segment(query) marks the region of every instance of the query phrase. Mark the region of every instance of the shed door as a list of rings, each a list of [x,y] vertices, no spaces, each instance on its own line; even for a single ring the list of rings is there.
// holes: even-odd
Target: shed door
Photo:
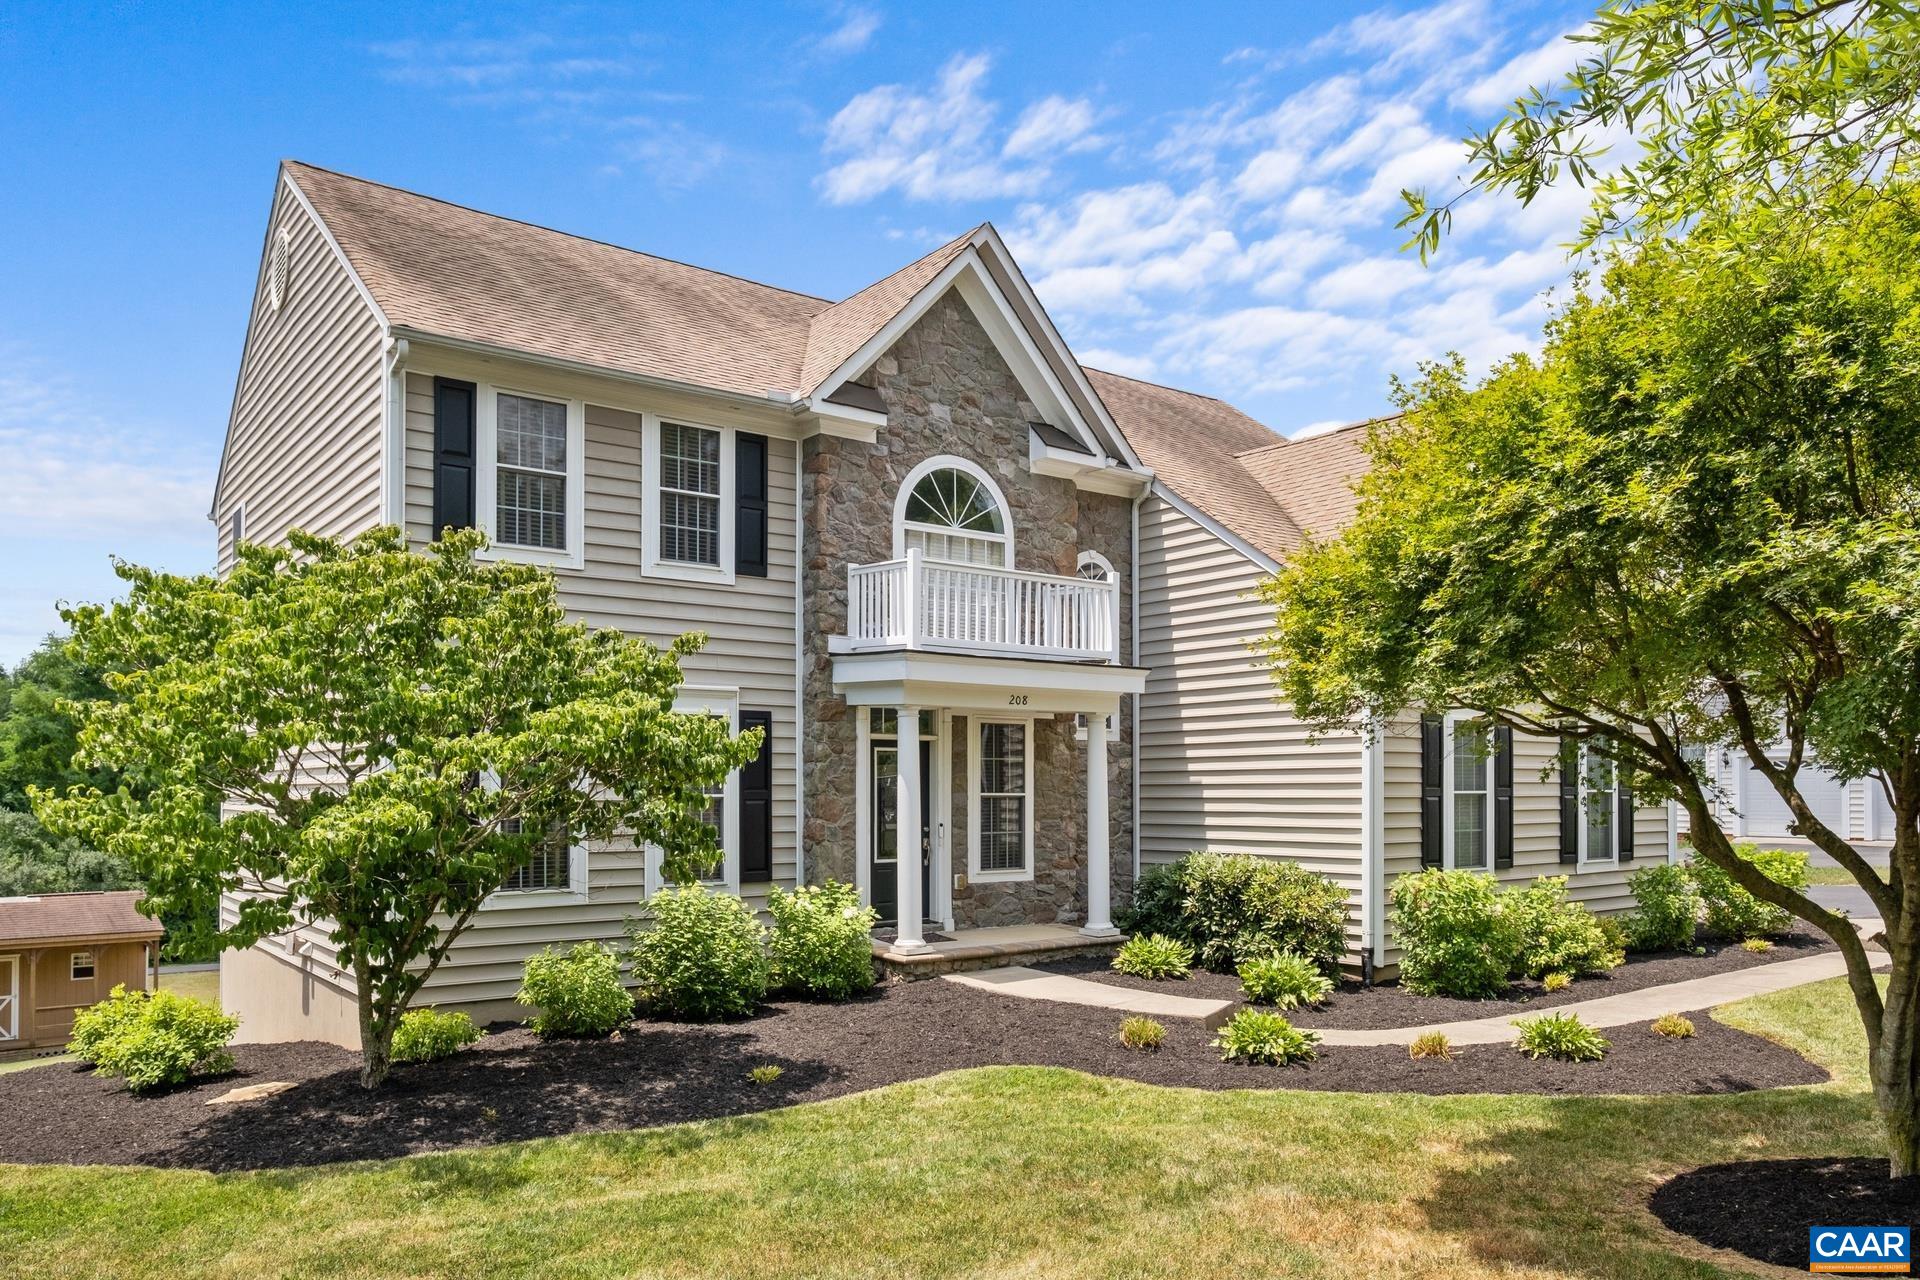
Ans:
[[[19,1027],[19,956],[0,956],[0,1042],[18,1039]]]

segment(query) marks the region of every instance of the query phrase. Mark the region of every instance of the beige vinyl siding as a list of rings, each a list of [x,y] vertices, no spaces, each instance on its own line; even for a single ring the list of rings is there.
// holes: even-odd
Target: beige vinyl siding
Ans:
[[[1568,875],[1569,897],[1600,913],[1630,910],[1635,905],[1626,885],[1627,876],[1637,867],[1667,861],[1669,846],[1668,811],[1665,804],[1637,808],[1634,825],[1634,858],[1628,862],[1567,864],[1559,861],[1559,796],[1555,761],[1558,740],[1517,733],[1514,738],[1514,866],[1496,872],[1502,884],[1524,884],[1541,875]],[[1395,877],[1420,871],[1420,737],[1417,717],[1402,717],[1392,724],[1384,742],[1384,835],[1388,894]],[[1387,961],[1396,964],[1399,950],[1391,946]]]
[[[685,631],[707,632],[708,645],[683,663],[688,685],[738,690],[738,707],[772,712],[774,733],[773,859],[776,883],[791,887],[796,877],[797,762],[795,725],[797,512],[794,441],[769,439],[769,576],[740,578],[728,586],[641,576],[642,432],[640,414],[587,402],[585,409],[585,550],[582,570],[556,570],[563,603],[574,617],[664,644]],[[588,901],[485,910],[449,956],[429,987],[432,1000],[489,1001],[509,998],[518,985],[525,956],[545,945],[616,936],[645,896],[643,855],[629,848],[594,847],[587,857]],[[433,379],[427,373],[409,372],[406,381],[406,518],[409,535],[417,544],[429,538],[432,494]],[[742,886],[750,904],[764,905],[764,887]]]
[[[334,537],[348,537],[372,526],[380,520],[384,406],[382,325],[318,226],[283,183],[278,187],[251,314],[224,455],[216,509],[218,564],[223,570],[231,564],[231,516],[244,503],[245,536],[251,542],[278,542],[291,527]],[[270,306],[267,279],[273,248],[284,228],[289,234],[287,285],[279,309]]]
[[[1150,671],[1139,709],[1139,846],[1142,865],[1169,862],[1199,848],[1285,858],[1340,881],[1352,897],[1348,935],[1357,950],[1362,932],[1358,906],[1362,871],[1362,749],[1357,735],[1334,734],[1310,742],[1310,730],[1277,701],[1271,675],[1256,663],[1247,643],[1270,626],[1270,610],[1251,595],[1265,570],[1156,494],[1143,503],[1140,516],[1140,663]]]

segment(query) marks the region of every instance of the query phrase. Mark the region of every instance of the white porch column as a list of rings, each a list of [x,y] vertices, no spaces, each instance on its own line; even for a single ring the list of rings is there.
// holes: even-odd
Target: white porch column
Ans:
[[[921,793],[919,720],[916,707],[902,706],[897,709],[897,803],[896,880],[897,950],[924,948],[922,886],[921,815],[926,799]]]
[[[1112,937],[1118,933],[1111,921],[1111,885],[1107,745],[1107,716],[1090,712],[1087,717],[1087,921],[1082,932],[1090,937]]]

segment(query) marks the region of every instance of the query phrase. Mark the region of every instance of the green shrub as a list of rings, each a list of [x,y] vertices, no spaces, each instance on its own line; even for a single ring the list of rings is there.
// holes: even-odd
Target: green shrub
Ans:
[[[628,923],[632,938],[631,971],[642,997],[655,1012],[679,1019],[701,1021],[750,1015],[769,987],[769,965],[765,950],[766,932],[747,905],[738,898],[696,884],[657,893],[641,919]]]
[[[1121,929],[1133,935],[1156,934],[1191,943],[1185,912],[1186,889],[1184,883],[1185,860],[1173,863],[1156,864],[1145,869],[1134,883],[1130,905],[1119,913],[1116,922]]]
[[[821,885],[803,887],[790,894],[774,888],[768,906],[774,921],[770,942],[771,984],[779,989],[815,999],[845,1000],[872,987],[874,979],[871,933],[877,918],[872,908],[860,906],[856,887],[831,881]]]
[[[1282,1009],[1321,1003],[1333,992],[1334,984],[1315,964],[1304,958],[1287,952],[1273,957],[1251,959],[1240,965],[1238,972],[1242,991],[1248,1000],[1257,1004],[1272,1004]]]
[[[130,991],[117,984],[106,1000],[76,1015],[72,1038],[76,1054],[96,1068],[95,1075],[121,1077],[132,1092],[140,1093],[181,1084],[196,1074],[218,1074],[233,1069],[233,1059],[226,1047],[240,1024],[237,1017],[224,1014],[213,1004],[167,991]]]
[[[1123,1020],[1118,1035],[1120,1042],[1127,1048],[1145,1052],[1156,1051],[1164,1042],[1166,1033],[1164,1025],[1153,1019],[1141,1016],[1132,1016]]]
[[[1502,908],[1518,939],[1519,950],[1515,965],[1522,974],[1536,978],[1555,972],[1571,974],[1600,972],[1618,966],[1624,958],[1610,943],[1608,934],[1595,915],[1583,905],[1568,900],[1566,876],[1541,876],[1524,888],[1510,890],[1503,895]]]
[[[1312,1060],[1316,1055],[1317,1033],[1296,1028],[1280,1013],[1251,1009],[1242,1009],[1223,1025],[1212,1044],[1220,1049],[1223,1060],[1284,1065]]]
[[[394,1032],[390,1055],[395,1062],[425,1062],[446,1058],[483,1037],[483,1033],[465,1012],[425,1008],[410,1010],[401,1016]]]
[[[1686,868],[1676,864],[1652,864],[1637,869],[1628,877],[1628,886],[1636,901],[1637,909],[1627,920],[1628,947],[1636,951],[1680,950],[1692,945],[1698,922],[1700,899]]]
[[[1409,1046],[1409,1058],[1416,1060],[1431,1059],[1451,1060],[1452,1052],[1450,1040],[1443,1032],[1429,1031],[1416,1036]]]
[[[1604,1057],[1610,1046],[1608,1041],[1573,1013],[1551,1013],[1517,1021],[1515,1025],[1518,1031],[1516,1044],[1521,1052],[1532,1058],[1549,1057],[1570,1062],[1593,1061]]]
[[[1177,940],[1161,934],[1132,937],[1118,949],[1112,960],[1112,968],[1118,972],[1148,979],[1184,979],[1188,977],[1194,958],[1191,948]]]
[[[1573,976],[1567,972],[1557,971],[1543,975],[1541,980],[1543,989],[1550,993],[1561,991],[1569,987],[1573,980]]]
[[[1231,973],[1244,961],[1290,951],[1326,968],[1333,967],[1345,949],[1347,892],[1339,885],[1292,862],[1251,856],[1195,853],[1183,861],[1182,877],[1187,935],[1196,946],[1200,965],[1216,972]]]
[[[1762,901],[1738,885],[1729,874],[1698,856],[1689,866],[1690,875],[1704,906],[1706,927],[1711,932],[1726,938],[1741,939],[1783,933],[1791,926],[1792,915],[1784,909]],[[1805,853],[1781,850],[1762,851],[1749,841],[1734,845],[1735,853],[1770,879],[1791,889],[1802,890],[1808,885],[1808,858]]]
[[[1521,948],[1492,878],[1474,871],[1434,869],[1396,879],[1392,892],[1395,932],[1402,950],[1400,980],[1404,988],[1417,994],[1479,998],[1502,992]]]
[[[751,1068],[748,1074],[750,1080],[757,1085],[769,1085],[777,1081],[784,1073],[783,1067],[777,1064],[763,1064]]]
[[[568,951],[550,947],[526,960],[522,987],[515,997],[518,1002],[540,1010],[530,1025],[536,1034],[544,1038],[606,1036],[632,1019],[633,999],[620,982],[618,958],[611,949],[596,942],[580,942]]]
[[[1677,1013],[1667,1013],[1654,1020],[1650,1029],[1655,1034],[1663,1037],[1680,1039],[1689,1038],[1695,1035],[1695,1026],[1691,1020]]]

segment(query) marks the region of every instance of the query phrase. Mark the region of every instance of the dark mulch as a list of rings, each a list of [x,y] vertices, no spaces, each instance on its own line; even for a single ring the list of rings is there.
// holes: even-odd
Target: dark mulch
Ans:
[[[843,1006],[777,1002],[746,1022],[707,1026],[639,1022],[616,1041],[541,1043],[523,1028],[504,1029],[442,1063],[399,1067],[385,1087],[369,1096],[357,1084],[357,1056],[323,1044],[237,1046],[235,1074],[144,1100],[70,1065],[0,1075],[0,1162],[140,1164],[221,1171],[320,1164],[592,1131],[630,1129],[746,1113],[825,1099],[956,1069],[995,1065],[1056,1066],[1165,1086],[1452,1093],[1710,1093],[1822,1081],[1824,1073],[1780,1046],[1698,1018],[1700,1036],[1684,1043],[1659,1039],[1642,1025],[1610,1031],[1616,1049],[1603,1063],[1577,1065],[1531,1061],[1505,1046],[1462,1050],[1455,1062],[1411,1062],[1402,1047],[1328,1048],[1310,1067],[1278,1068],[1223,1063],[1199,1023],[1169,1020],[1165,1047],[1153,1054],[1130,1052],[1116,1041],[1119,1013],[1013,998],[934,979],[891,986]],[[255,1102],[208,1107],[206,1101],[240,1084],[296,1080],[300,1087]],[[784,1068],[777,1082],[755,1086],[746,1073],[762,1063]]]
[[[1908,1226],[1920,1234],[1920,1179],[1889,1180],[1885,1159],[1850,1158],[1739,1161],[1702,1167],[1671,1178],[1653,1193],[1649,1207],[1668,1228],[1713,1247],[1729,1249],[1763,1262],[1800,1270],[1808,1265],[1810,1226]]]
[[[1836,949],[1832,941],[1808,928],[1796,928],[1763,953],[1747,952],[1738,945],[1703,941],[1707,955],[1671,952],[1630,955],[1626,964],[1605,974],[1580,977],[1563,990],[1549,994],[1537,980],[1514,981],[1502,997],[1475,1000],[1413,995],[1390,981],[1367,989],[1356,981],[1342,982],[1325,1005],[1288,1012],[1295,1025],[1324,1029],[1386,1029],[1507,1015],[1614,995],[1672,982],[1705,977]],[[1109,958],[1083,957],[1044,963],[1035,967],[1131,988],[1240,1001],[1238,978],[1197,970],[1187,979],[1161,980],[1142,979],[1112,971]]]

